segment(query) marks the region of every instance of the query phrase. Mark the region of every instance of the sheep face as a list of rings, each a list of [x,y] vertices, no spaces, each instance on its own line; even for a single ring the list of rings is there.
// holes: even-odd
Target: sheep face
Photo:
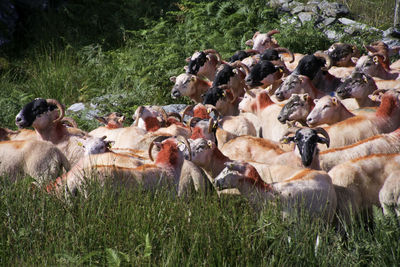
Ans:
[[[17,115],[15,121],[16,125],[20,128],[26,128],[32,126],[35,121],[37,120],[36,124],[41,125],[46,124],[49,119],[53,120],[57,118],[57,114],[54,118],[54,114],[55,112],[51,112],[58,108],[54,105],[47,103],[46,99],[38,98],[25,105]],[[50,112],[52,116],[43,116]]]
[[[217,189],[220,190],[235,188],[237,188],[239,183],[240,179],[244,179],[241,173],[237,171],[229,169],[228,166],[221,171],[219,175],[215,178],[214,183]]]
[[[289,97],[294,93],[304,93],[302,90],[303,79],[305,79],[305,77],[300,75],[292,74],[284,78],[283,82],[280,87],[276,90],[275,95],[278,100],[281,101],[291,98]]]
[[[325,143],[329,148],[329,140],[325,138],[318,135],[320,132],[315,129],[306,128],[302,128],[297,130],[294,137],[289,137],[287,141],[294,141],[296,144],[295,153],[300,155],[303,166],[309,167],[313,161],[314,158],[318,156],[319,149],[318,151],[317,143]]]
[[[207,140],[203,138],[199,138],[194,140],[189,140],[192,156],[192,162],[193,162],[197,165],[204,168],[204,167],[208,166],[212,158],[213,151],[216,147],[215,143],[209,140]]]
[[[246,84],[251,87],[266,86],[267,86],[273,83],[275,79],[274,80],[274,75],[278,69],[271,62],[266,60],[262,60],[253,67],[250,72],[245,79]]]
[[[370,92],[371,90],[370,89],[374,90],[376,87],[375,83],[371,77],[361,72],[353,72],[350,77],[346,78],[342,84],[338,87],[337,91],[336,91],[338,96],[342,99],[351,98],[363,98],[365,93],[366,92]]]
[[[199,72],[200,68],[203,67],[207,60],[207,58],[206,54],[202,51],[200,52],[195,52],[190,59],[188,64],[187,73],[195,75]]]
[[[308,103],[309,95],[307,94],[293,94],[285,105],[280,112],[278,119],[282,124],[286,123],[286,121],[305,121],[309,113],[311,107]]]
[[[194,85],[197,79],[196,75],[185,73],[183,73],[176,77],[174,76],[169,79],[173,82],[174,82],[174,85],[171,92],[171,96],[174,100],[182,96],[189,96],[195,93],[195,87]]]
[[[328,54],[332,59],[332,64],[335,66],[344,67],[353,66],[354,64],[351,60],[352,57],[359,57],[359,53],[357,48],[354,46],[349,44],[341,43],[335,43],[324,53]]]
[[[314,126],[324,124],[332,124],[332,121],[334,121],[334,117],[343,107],[340,101],[335,97],[327,96],[325,96],[320,99],[314,99],[315,107],[310,113],[307,118],[307,124],[310,126]]]

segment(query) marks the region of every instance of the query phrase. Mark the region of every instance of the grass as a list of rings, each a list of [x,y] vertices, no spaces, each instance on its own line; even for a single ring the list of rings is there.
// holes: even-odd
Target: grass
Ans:
[[[246,200],[237,196],[227,196],[220,198],[214,193],[207,195],[196,194],[186,199],[175,198],[163,190],[151,195],[139,190],[117,192],[92,184],[88,200],[78,196],[68,204],[38,190],[32,191],[29,178],[14,184],[1,181],[0,214],[1,223],[0,265],[121,265],[140,266],[144,265],[171,266],[183,265],[198,266],[266,265],[293,266],[326,266],[331,265],[350,266],[371,265],[375,266],[392,265],[400,260],[400,245],[397,239],[400,233],[399,220],[396,216],[383,218],[380,210],[376,209],[374,213],[373,228],[353,221],[341,236],[333,227],[316,220],[310,221],[306,215],[295,221],[282,220],[277,207],[267,206],[261,214],[256,214]]]
[[[246,201],[239,197],[219,197],[212,193],[206,196],[200,194],[184,199],[174,198],[164,192],[149,194],[140,191],[115,193],[111,190],[94,185],[88,200],[78,196],[69,204],[31,188],[29,178],[11,185],[4,177],[0,183],[0,265],[100,265],[125,266],[158,265],[222,266],[243,265],[316,266],[339,265],[344,266],[393,265],[400,260],[399,238],[400,234],[399,219],[393,216],[384,219],[380,210],[375,209],[372,219],[373,227],[354,220],[340,235],[335,227],[316,220],[311,223],[306,216],[295,222],[282,219],[278,210],[269,205],[260,215],[256,213]],[[169,97],[172,85],[168,78],[183,72],[184,59],[197,49],[216,48],[226,59],[236,50],[245,48],[244,43],[257,29],[264,32],[277,27],[282,33],[275,35],[279,42],[295,52],[308,53],[328,48],[331,43],[310,23],[297,30],[291,25],[279,25],[279,15],[265,6],[265,1],[181,1],[176,5],[171,1],[149,1],[140,9],[131,8],[138,2],[119,0],[107,1],[92,0],[88,1],[70,1],[63,9],[51,10],[28,17],[23,29],[16,37],[16,42],[0,51],[0,126],[14,127],[14,119],[20,108],[35,97],[56,98],[68,106],[79,101],[96,104],[102,113],[118,111],[130,116],[138,105],[177,103]],[[98,125],[94,122],[83,119],[84,114],[73,115],[82,129],[90,130]],[[356,43],[359,47],[370,36],[362,36]],[[178,101],[189,103],[188,99]]]

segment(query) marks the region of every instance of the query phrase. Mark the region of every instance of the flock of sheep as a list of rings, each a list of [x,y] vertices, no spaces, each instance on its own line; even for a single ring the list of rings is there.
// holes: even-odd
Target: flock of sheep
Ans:
[[[237,52],[225,62],[216,50],[212,49],[197,52],[187,58],[186,72],[170,79],[174,84],[171,94],[173,98],[188,96],[196,103],[180,110],[173,106],[140,106],[133,115],[134,125],[123,127],[125,117],[117,113],[95,118],[105,125],[90,132],[81,131],[74,121],[64,116],[64,106],[56,100],[37,98],[23,107],[16,117],[18,132],[0,127],[0,173],[13,181],[27,174],[35,178],[35,183],[49,193],[61,196],[87,192],[87,181],[93,179],[103,182],[108,181],[115,187],[141,188],[152,191],[165,187],[179,195],[189,194],[191,190],[206,191],[210,184],[220,193],[245,195],[255,206],[261,206],[267,201],[279,199],[283,204],[283,214],[288,215],[296,214],[302,206],[313,216],[321,217],[330,222],[337,213],[347,218],[351,215],[371,209],[373,205],[381,205],[385,212],[400,203],[400,60],[390,65],[390,56],[399,52],[399,47],[389,48],[383,41],[364,46],[369,54],[360,56],[358,49],[353,44],[335,43],[326,51],[317,51],[312,55],[297,54],[279,46],[273,36],[280,31],[274,30],[267,33],[257,33],[245,43],[253,48]]]

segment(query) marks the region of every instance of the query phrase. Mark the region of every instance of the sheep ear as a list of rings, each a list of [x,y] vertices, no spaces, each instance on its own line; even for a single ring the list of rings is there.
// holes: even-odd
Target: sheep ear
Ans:
[[[338,105],[338,99],[336,97],[332,97],[332,102],[334,105]]]
[[[357,63],[358,59],[357,57],[351,57],[351,61],[355,64]]]
[[[99,122],[107,125],[108,123],[106,119],[104,117],[94,116],[95,119],[99,121]]]
[[[189,68],[188,66],[184,66],[185,73],[186,72],[188,72]]]
[[[191,58],[192,57],[188,57],[184,60],[187,62],[190,62]]]
[[[195,82],[197,79],[197,77],[195,76],[191,76],[190,80],[193,82]]]
[[[112,148],[112,147],[115,143],[115,141],[106,141],[105,145],[106,143],[106,147],[111,148]]]
[[[363,74],[362,76],[363,78],[364,83],[367,83],[368,81],[368,80],[367,76]]]
[[[253,46],[254,44],[253,40],[251,38],[249,41],[248,39],[245,43],[245,45],[249,46]]]
[[[280,139],[280,143],[285,144],[289,144],[290,142],[294,142],[295,138],[295,137],[284,136],[284,137]]]
[[[209,141],[208,139],[207,144],[209,147],[210,148],[214,147],[213,146],[213,143],[210,139]]]
[[[170,76],[170,81],[174,83],[176,82],[176,76],[172,76],[171,78]]]
[[[309,95],[310,94],[307,93],[303,94],[303,100],[306,101],[308,100],[309,96]]]

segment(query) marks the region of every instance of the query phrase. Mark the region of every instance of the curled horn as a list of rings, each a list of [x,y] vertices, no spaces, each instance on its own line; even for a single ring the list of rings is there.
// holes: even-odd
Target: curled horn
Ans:
[[[135,120],[134,126],[138,126],[139,119],[144,109],[144,106],[140,106],[136,109],[138,110],[134,113],[137,113],[136,118],[132,118]]]
[[[315,57],[319,57],[325,59],[326,62],[325,67],[322,67],[321,70],[326,71],[330,69],[332,65],[332,60],[330,56],[324,53],[320,52],[315,52],[314,55]]]
[[[159,136],[155,138],[154,138],[152,142],[150,143],[148,151],[148,154],[151,161],[155,161],[154,160],[152,156],[152,149],[154,145],[154,142],[160,142],[166,139],[172,137],[170,136]]]
[[[313,129],[318,133],[322,135],[326,138],[326,143],[324,140],[324,142],[327,146],[328,148],[330,144],[330,139],[329,135],[327,131],[321,127],[317,127]]]
[[[219,63],[223,62],[222,61],[221,54],[220,56],[219,52],[214,49],[207,49],[203,51],[206,55],[211,54],[215,54]]]
[[[196,117],[192,117],[187,123],[187,127],[191,128],[192,127],[192,123],[195,122],[195,125],[200,121],[203,119]]]
[[[236,61],[230,65],[234,68],[238,68],[242,67],[245,71],[246,77],[250,72],[250,71],[248,67],[249,66],[247,66],[240,61],[238,61],[240,60]]]
[[[270,37],[275,34],[280,33],[280,31],[275,29],[270,31],[266,34]]]
[[[373,95],[379,95],[380,93],[384,93],[383,94],[387,92],[388,91],[390,90],[388,89],[379,89],[375,90],[372,94]]]
[[[210,118],[209,120],[209,124],[208,131],[210,133],[212,133],[214,120],[212,119],[214,118]]]
[[[192,159],[192,156],[191,149],[190,145],[188,141],[185,137],[181,136],[177,136],[176,139],[179,141],[183,142],[187,148],[188,150],[189,157],[189,161],[193,160]]]
[[[294,55],[289,49],[281,47],[277,47],[279,48],[273,48],[279,53],[287,53],[289,54],[291,58],[289,62],[289,63],[293,63],[295,59]]]
[[[207,111],[210,110],[208,113],[212,113],[210,112],[214,111],[215,115],[218,116],[220,115],[219,111],[217,110],[215,106],[210,104],[206,104],[205,106],[207,109]]]
[[[58,101],[54,99],[46,99],[46,102],[51,105],[56,105],[59,110],[60,114],[58,118],[52,122],[58,122],[62,120],[65,114],[65,110],[62,104]]]
[[[187,105],[183,111],[182,110],[181,116],[183,120],[184,118],[184,117],[189,111],[193,110],[194,106],[192,105],[188,105],[188,107]]]
[[[75,120],[69,117],[64,117],[62,120],[62,122],[67,122],[65,123],[69,124],[69,126],[74,128],[78,128],[78,126]]]
[[[165,110],[162,108],[158,106],[154,106],[153,108],[161,113],[163,119],[163,123],[166,124],[168,119],[168,116]]]
[[[176,112],[170,112],[169,114],[168,112],[168,117],[173,117],[177,118],[181,123],[183,120],[183,119],[181,115],[182,114],[180,114]]]

